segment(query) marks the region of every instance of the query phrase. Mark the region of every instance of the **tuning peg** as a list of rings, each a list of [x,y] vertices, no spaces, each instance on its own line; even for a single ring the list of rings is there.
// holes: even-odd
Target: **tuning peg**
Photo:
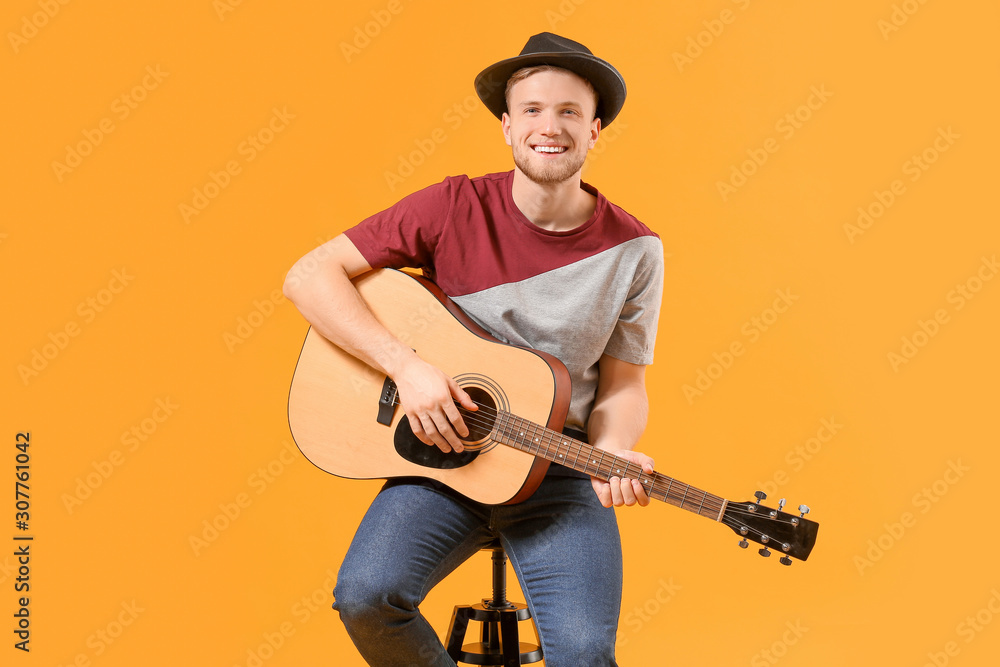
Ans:
[[[739,541],[738,544],[741,548],[746,549],[749,545],[748,541],[744,538]]]
[[[807,505],[802,504],[797,508],[800,512],[800,518],[805,516],[805,514],[809,513],[810,509]]]
[[[767,498],[767,494],[761,491],[756,491],[754,494],[757,499],[758,503],[758,506],[764,500]]]
[[[786,499],[785,498],[781,498],[778,503],[778,511],[781,512],[786,503]]]
[[[786,566],[790,566],[792,563],[791,559],[786,555],[779,559],[780,563]]]
[[[763,557],[769,557],[771,556],[771,552],[769,550],[766,546],[758,550],[759,555]]]

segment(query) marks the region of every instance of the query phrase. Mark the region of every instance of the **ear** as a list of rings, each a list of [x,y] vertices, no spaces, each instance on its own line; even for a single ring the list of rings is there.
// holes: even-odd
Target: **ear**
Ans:
[[[508,146],[512,146],[512,142],[510,134],[511,126],[511,120],[509,114],[506,112],[504,112],[501,119],[502,131],[504,135],[505,141]]]
[[[591,125],[591,134],[589,142],[589,149],[593,149],[599,137],[601,129],[601,120],[599,117],[595,117]]]

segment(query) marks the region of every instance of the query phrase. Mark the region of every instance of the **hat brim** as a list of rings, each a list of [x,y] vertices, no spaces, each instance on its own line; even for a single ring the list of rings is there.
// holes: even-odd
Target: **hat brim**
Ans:
[[[593,85],[599,96],[597,115],[601,120],[602,127],[607,127],[616,118],[624,103],[627,91],[623,77],[613,66],[598,57],[585,54],[558,52],[546,53],[535,53],[506,59],[484,69],[475,79],[475,87],[478,95],[488,109],[499,119],[507,110],[505,95],[507,82],[514,72],[527,66],[548,65],[564,68],[585,78]]]

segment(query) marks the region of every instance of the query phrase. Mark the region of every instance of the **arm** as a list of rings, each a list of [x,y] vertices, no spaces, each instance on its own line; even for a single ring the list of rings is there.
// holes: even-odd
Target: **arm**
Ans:
[[[653,473],[653,459],[633,450],[646,426],[648,411],[648,399],[645,387],[645,366],[628,363],[605,354],[599,361],[600,376],[594,405],[589,418],[588,430],[591,443],[595,446],[641,466],[648,473]],[[638,480],[621,479],[616,477],[608,481],[592,479],[595,492],[604,507],[638,504],[642,506],[648,505],[649,499]]]
[[[473,411],[476,406],[454,380],[421,359],[380,324],[365,305],[351,281],[355,277],[372,269],[362,254],[346,236],[340,235],[306,255],[295,264],[286,276],[283,291],[310,324],[327,339],[362,361],[392,377],[398,387],[401,405],[408,418],[414,434],[424,443],[436,445],[444,451],[462,451],[460,438],[469,434],[454,403],[456,399]]]

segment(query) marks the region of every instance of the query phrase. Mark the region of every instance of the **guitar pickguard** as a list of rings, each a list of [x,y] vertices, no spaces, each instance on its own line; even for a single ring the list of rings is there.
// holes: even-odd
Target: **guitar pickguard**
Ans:
[[[445,470],[460,468],[473,462],[481,452],[487,450],[496,444],[489,437],[493,429],[498,403],[505,405],[507,401],[501,389],[487,377],[477,374],[469,374],[457,377],[459,383],[480,409],[473,411],[459,406],[463,420],[469,430],[469,435],[462,439],[466,449],[461,453],[450,452],[446,453],[434,446],[427,445],[419,440],[413,433],[408,419],[404,418],[400,420],[394,433],[394,447],[399,456],[410,462],[424,467]]]
[[[408,419],[403,418],[398,424],[394,434],[394,446],[398,455],[402,458],[421,467],[445,470],[460,468],[471,463],[478,457],[480,451],[466,450],[461,453],[445,453],[436,446],[430,446],[420,441],[413,433],[410,427]]]

